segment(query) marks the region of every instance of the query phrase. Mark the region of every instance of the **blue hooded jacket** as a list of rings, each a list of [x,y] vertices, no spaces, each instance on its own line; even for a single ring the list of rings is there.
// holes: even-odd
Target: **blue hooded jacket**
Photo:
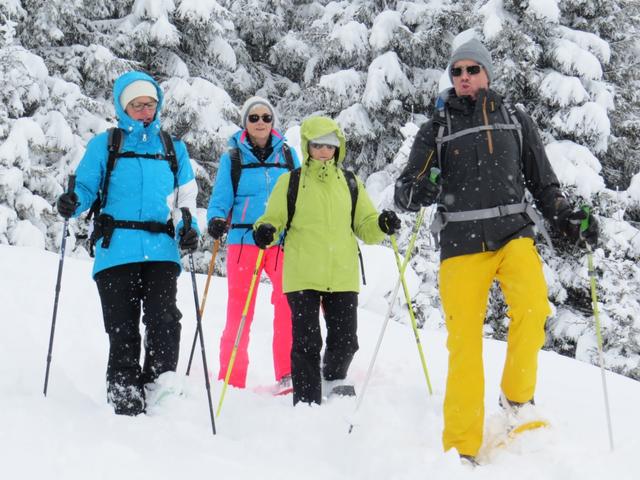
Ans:
[[[231,177],[231,159],[228,151],[221,156],[218,171],[208,206],[207,222],[214,218],[227,218],[231,211],[231,224],[252,224],[264,213],[268,199],[279,177],[288,171],[286,159],[283,151],[283,146],[286,140],[277,130],[271,129],[271,145],[274,151],[264,163],[281,163],[282,167],[271,166],[260,168],[242,168],[236,196],[234,192]],[[229,140],[228,145],[230,149],[239,147],[242,164],[259,164],[260,162],[253,153],[251,145],[248,140],[246,130],[242,130],[235,133]],[[230,228],[227,238],[227,244],[248,244],[255,245],[251,232],[251,228]],[[296,169],[301,165],[294,149],[290,148],[293,164]]]
[[[196,212],[197,185],[184,142],[173,140],[178,165],[177,178],[178,188],[174,188],[174,176],[167,159],[160,160],[145,158],[118,158],[111,173],[107,201],[101,212],[112,216],[115,220],[146,221],[166,223],[172,216],[177,236],[182,224],[180,207],[188,207],[193,219],[193,227],[198,231]],[[115,81],[113,94],[119,129],[124,129],[121,152],[134,152],[142,154],[165,154],[159,132],[161,128],[159,115],[163,102],[163,94],[157,82],[146,73],[133,71],[124,74]],[[164,233],[154,233],[143,230],[115,228],[109,248],[102,248],[102,239],[97,240],[93,275],[105,269],[124,264],[151,261],[171,261],[180,265],[180,255],[177,240]],[[76,171],[76,185],[75,190],[79,200],[79,207],[75,210],[74,217],[90,208],[103,184],[108,156],[108,132],[104,132],[91,139]],[[129,117],[120,104],[120,95],[129,84],[140,79],[150,82],[156,87],[158,99],[157,114],[148,126]]]

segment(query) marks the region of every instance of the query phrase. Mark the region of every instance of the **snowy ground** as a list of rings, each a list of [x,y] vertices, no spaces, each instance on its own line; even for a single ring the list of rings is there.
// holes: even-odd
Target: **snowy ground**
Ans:
[[[58,259],[55,254],[34,249],[0,246],[0,309],[0,477],[10,479],[165,479],[190,478],[281,479],[569,479],[640,479],[638,463],[640,412],[640,383],[608,372],[607,376],[616,448],[612,454],[609,450],[599,369],[549,352],[541,353],[537,403],[554,427],[526,434],[507,448],[490,453],[491,463],[473,470],[461,466],[455,454],[441,451],[442,407],[446,363],[445,332],[428,327],[421,334],[435,394],[429,396],[410,328],[390,321],[371,382],[357,416],[353,418],[354,399],[335,399],[319,407],[291,407],[291,397],[273,397],[253,390],[272,384],[269,285],[261,284],[252,335],[250,367],[247,390],[228,389],[215,437],[211,434],[200,356],[189,378],[183,375],[196,320],[190,274],[180,276],[179,305],[184,314],[182,352],[178,375],[163,380],[183,387],[184,395],[168,397],[147,414],[134,418],[115,416],[105,400],[104,374],[107,350],[97,292],[90,276],[90,261],[66,258],[47,399],[42,393]],[[378,292],[395,281],[392,275],[374,275],[375,263],[385,264],[378,250],[365,251],[368,281],[374,283],[361,297],[359,332],[361,348],[350,371],[359,393],[386,311]],[[215,278],[211,286],[204,319],[209,368],[217,373],[218,340],[224,323],[226,279]],[[487,417],[497,414],[498,387],[505,346],[502,342],[485,341]],[[212,382],[214,406],[221,392],[221,381]],[[357,423],[352,434],[346,434],[351,421]],[[198,274],[200,293],[206,279]]]

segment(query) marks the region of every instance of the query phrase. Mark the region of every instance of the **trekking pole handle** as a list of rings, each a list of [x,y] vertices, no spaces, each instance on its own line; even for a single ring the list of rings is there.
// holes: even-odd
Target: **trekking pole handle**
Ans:
[[[437,167],[432,167],[430,170],[429,179],[432,183],[437,184],[441,173],[441,170]]]
[[[69,193],[73,193],[75,189],[76,175],[74,174],[70,174],[68,179],[67,192]]]
[[[192,220],[192,216],[191,213],[188,208],[184,207],[183,207],[179,210],[181,210],[183,222],[183,232],[186,232],[191,229]]]
[[[580,222],[580,233],[581,233],[587,230],[589,226],[590,207],[586,205],[583,205],[579,208],[587,214],[586,218]]]

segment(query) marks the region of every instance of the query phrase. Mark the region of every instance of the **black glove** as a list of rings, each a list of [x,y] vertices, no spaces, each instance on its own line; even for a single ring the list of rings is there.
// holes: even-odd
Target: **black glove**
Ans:
[[[226,232],[228,228],[228,225],[226,220],[222,218],[212,218],[209,222],[208,227],[208,231],[211,237],[215,240],[220,239]]]
[[[274,226],[270,224],[265,223],[260,225],[257,229],[253,230],[253,237],[256,244],[260,249],[266,249],[273,241],[276,230]]]
[[[63,218],[68,219],[72,217],[78,205],[78,196],[73,192],[65,192],[58,198],[57,203],[57,208],[59,213]]]
[[[185,232],[184,226],[183,228],[181,228],[179,233],[180,237],[179,244],[180,248],[190,253],[194,252],[198,248],[199,240],[197,230],[190,228]]]
[[[381,230],[388,235],[392,235],[398,231],[401,226],[401,222],[400,218],[396,214],[396,213],[390,210],[383,210],[383,212],[379,215],[378,219],[378,223]]]
[[[439,169],[435,168],[431,168],[430,175],[421,177],[414,182],[412,189],[412,202],[421,204],[422,205],[431,205],[436,201],[441,189],[441,177]]]
[[[558,217],[560,227],[564,234],[569,237],[572,241],[576,242],[581,239],[593,247],[597,246],[598,236],[598,222],[587,207],[572,211],[568,210],[559,214]]]

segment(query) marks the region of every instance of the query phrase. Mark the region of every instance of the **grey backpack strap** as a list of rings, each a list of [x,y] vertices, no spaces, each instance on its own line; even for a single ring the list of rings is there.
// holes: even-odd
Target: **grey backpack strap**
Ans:
[[[549,234],[546,228],[542,217],[536,209],[535,209],[533,204],[527,201],[527,207],[525,212],[533,222],[536,228],[543,236],[552,253],[552,254],[556,254]]]
[[[436,139],[436,144],[437,154],[438,164],[439,168],[442,168],[441,162],[442,148],[443,141],[444,137],[445,126],[444,125],[440,125],[438,129],[438,131]]]
[[[457,138],[467,135],[486,131],[501,130],[518,130],[518,126],[511,124],[493,124],[489,125],[483,125],[470,128],[458,131],[452,134],[445,136],[441,138],[441,142],[448,142]]]
[[[457,222],[483,220],[493,218],[506,216],[526,212],[527,202],[521,202],[523,203],[503,205],[484,209],[471,210],[455,212],[441,212],[446,223],[451,222]]]
[[[529,217],[534,224],[536,228],[543,236],[553,254],[555,252],[551,240],[550,236],[544,224],[542,217],[534,207],[533,203],[525,199],[522,203],[503,205],[490,208],[455,212],[437,211],[429,228],[435,241],[436,247],[439,247],[439,235],[448,222],[459,222],[483,220],[511,215],[515,214],[524,213]]]
[[[515,111],[511,105],[505,106],[504,102],[501,106],[502,110],[503,116],[505,120],[510,119],[514,126],[517,132],[519,142],[520,152],[522,158],[523,145],[523,141],[522,126],[515,113]]]

